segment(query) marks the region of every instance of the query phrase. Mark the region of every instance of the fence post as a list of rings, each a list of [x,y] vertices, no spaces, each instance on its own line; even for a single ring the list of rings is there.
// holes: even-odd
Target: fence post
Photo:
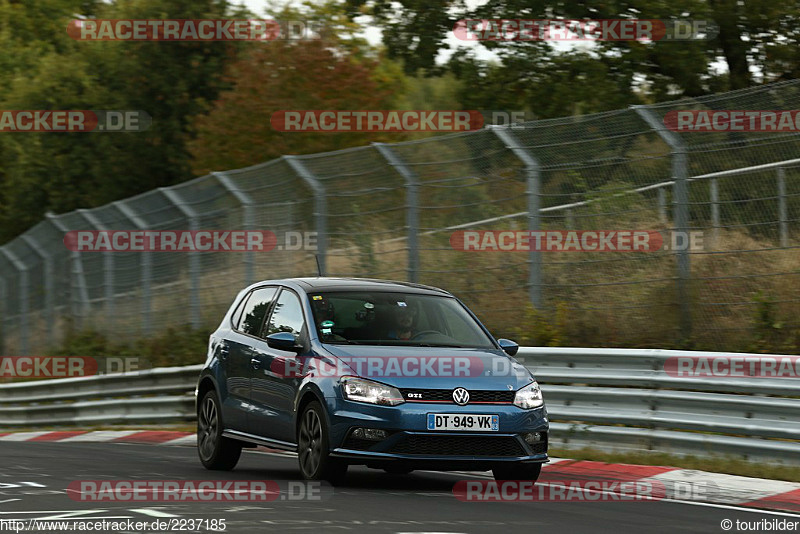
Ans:
[[[200,316],[199,293],[200,260],[198,251],[194,250],[189,252],[190,298],[190,320],[193,329],[199,329],[201,324]],[[179,195],[174,191],[170,189],[161,187],[157,189],[164,196],[188,219],[190,231],[195,232],[199,231],[198,219],[198,215],[194,209],[183,202]]]
[[[540,210],[540,187],[541,179],[539,162],[523,147],[519,145],[515,137],[508,128],[495,127],[491,129],[500,139],[507,148],[526,166],[526,192],[528,203],[528,231],[533,232],[541,232]],[[531,302],[536,309],[541,309],[543,305],[542,288],[542,271],[541,252],[531,245],[529,253],[529,295]]]
[[[8,300],[7,283],[5,278],[0,277],[0,358],[8,354],[6,322],[8,318],[8,307],[7,298]]]
[[[232,179],[225,172],[212,172],[211,175],[214,176],[223,187],[234,196],[241,205],[243,210],[243,225],[245,230],[255,230],[254,213],[254,202],[250,196],[238,188]],[[245,285],[249,285],[254,282],[254,251],[248,249],[245,253]]]
[[[418,237],[419,223],[419,177],[398,155],[394,153],[388,145],[376,142],[372,144],[387,161],[404,178],[406,193],[406,219],[408,250],[408,279],[412,282],[418,282],[420,265]]]
[[[635,105],[633,109],[661,138],[670,147],[672,156],[673,204],[674,231],[684,238],[688,238],[689,209],[688,198],[688,151],[679,136],[667,129],[663,123],[647,106]],[[690,260],[688,246],[675,251],[677,258],[677,284],[680,314],[679,318],[680,334],[684,341],[690,339],[692,326],[691,307],[691,296],[689,287],[690,277]]]
[[[29,323],[27,320],[28,310],[29,278],[28,267],[15,255],[4,247],[0,247],[0,251],[17,270],[19,273],[19,308],[18,321],[20,336],[20,355],[29,355],[28,335]]]
[[[71,288],[72,312],[76,327],[83,327],[83,318],[89,313],[90,307],[90,303],[83,268],[82,258],[77,250],[70,253],[71,264]],[[50,212],[44,215],[56,229],[66,235],[69,229],[57,216]],[[73,282],[75,287],[72,286]]]
[[[21,234],[21,239],[26,242],[37,255],[43,260],[44,268],[44,299],[47,328],[47,341],[50,346],[54,346],[54,319],[55,315],[54,310],[54,289],[53,284],[54,272],[51,252],[47,254],[34,238],[26,234]]]
[[[104,313],[105,317],[103,322],[107,327],[107,332],[114,333],[115,312],[114,301],[115,290],[114,269],[114,251],[103,251],[104,290],[104,302],[105,300]],[[77,209],[78,213],[82,215],[90,225],[99,231],[109,231],[90,211],[83,209]]]
[[[658,208],[659,219],[662,224],[667,224],[668,220],[666,208],[666,190],[662,187],[657,188]]]
[[[786,196],[785,171],[784,167],[778,167],[777,172],[778,205],[779,219],[780,245],[782,247],[788,247],[788,222]]]
[[[142,251],[140,259],[142,287],[142,316],[143,334],[148,335],[152,332],[152,325],[151,318],[152,310],[151,295],[152,273],[152,260],[150,252]],[[150,226],[142,219],[128,206],[122,201],[116,201],[111,203],[115,207],[140,230],[147,230]]]
[[[327,274],[326,268],[327,246],[328,237],[327,232],[327,202],[325,189],[322,183],[307,169],[303,163],[294,156],[282,156],[292,168],[304,181],[312,189],[314,196],[314,205],[315,229],[317,233],[318,255],[320,275],[324,276]]]
[[[709,184],[710,190],[711,213],[712,225],[712,242],[714,247],[717,247],[719,232],[720,221],[719,204],[719,198],[718,183],[716,178],[711,179]]]

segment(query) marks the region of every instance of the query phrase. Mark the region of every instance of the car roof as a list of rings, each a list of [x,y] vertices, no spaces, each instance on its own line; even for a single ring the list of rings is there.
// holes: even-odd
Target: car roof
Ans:
[[[265,283],[293,284],[307,291],[380,291],[443,295],[451,296],[449,292],[438,288],[409,282],[362,278],[318,277],[309,277],[305,278],[293,278],[260,282]]]

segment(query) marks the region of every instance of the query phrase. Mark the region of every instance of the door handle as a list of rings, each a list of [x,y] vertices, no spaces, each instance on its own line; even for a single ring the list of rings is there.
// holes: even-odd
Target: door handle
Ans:
[[[259,369],[260,367],[260,360],[257,358],[253,358],[250,360],[251,366],[255,369]]]

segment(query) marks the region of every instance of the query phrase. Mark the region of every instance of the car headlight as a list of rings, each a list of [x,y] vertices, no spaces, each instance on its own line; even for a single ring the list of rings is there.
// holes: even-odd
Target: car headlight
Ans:
[[[356,377],[344,377],[341,382],[344,399],[360,402],[382,405],[395,406],[404,402],[401,394],[399,390],[391,386],[368,380]]]
[[[544,405],[543,397],[538,383],[534,380],[533,382],[517,391],[514,400],[514,405],[524,409],[530,409],[540,407]]]

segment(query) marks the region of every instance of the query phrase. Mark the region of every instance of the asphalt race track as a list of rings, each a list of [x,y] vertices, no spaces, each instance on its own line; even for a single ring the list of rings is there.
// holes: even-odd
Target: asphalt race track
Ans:
[[[282,497],[270,502],[185,502],[173,503],[79,502],[68,497],[66,490],[70,482],[81,480],[274,480],[282,488],[298,477],[295,457],[251,451],[245,452],[236,470],[230,473],[210,472],[201,467],[194,448],[112,443],[23,443],[5,442],[0,445],[0,520],[56,519],[91,520],[132,518],[140,522],[163,518],[226,519],[226,532],[419,532],[512,534],[518,531],[561,534],[574,533],[724,532],[720,525],[724,519],[750,521],[781,519],[800,520],[798,516],[727,507],[669,502],[503,502],[499,503],[461,502],[452,493],[454,482],[477,477],[462,473],[416,472],[410,475],[395,475],[353,466],[344,487],[323,488],[321,501],[296,501]]]

